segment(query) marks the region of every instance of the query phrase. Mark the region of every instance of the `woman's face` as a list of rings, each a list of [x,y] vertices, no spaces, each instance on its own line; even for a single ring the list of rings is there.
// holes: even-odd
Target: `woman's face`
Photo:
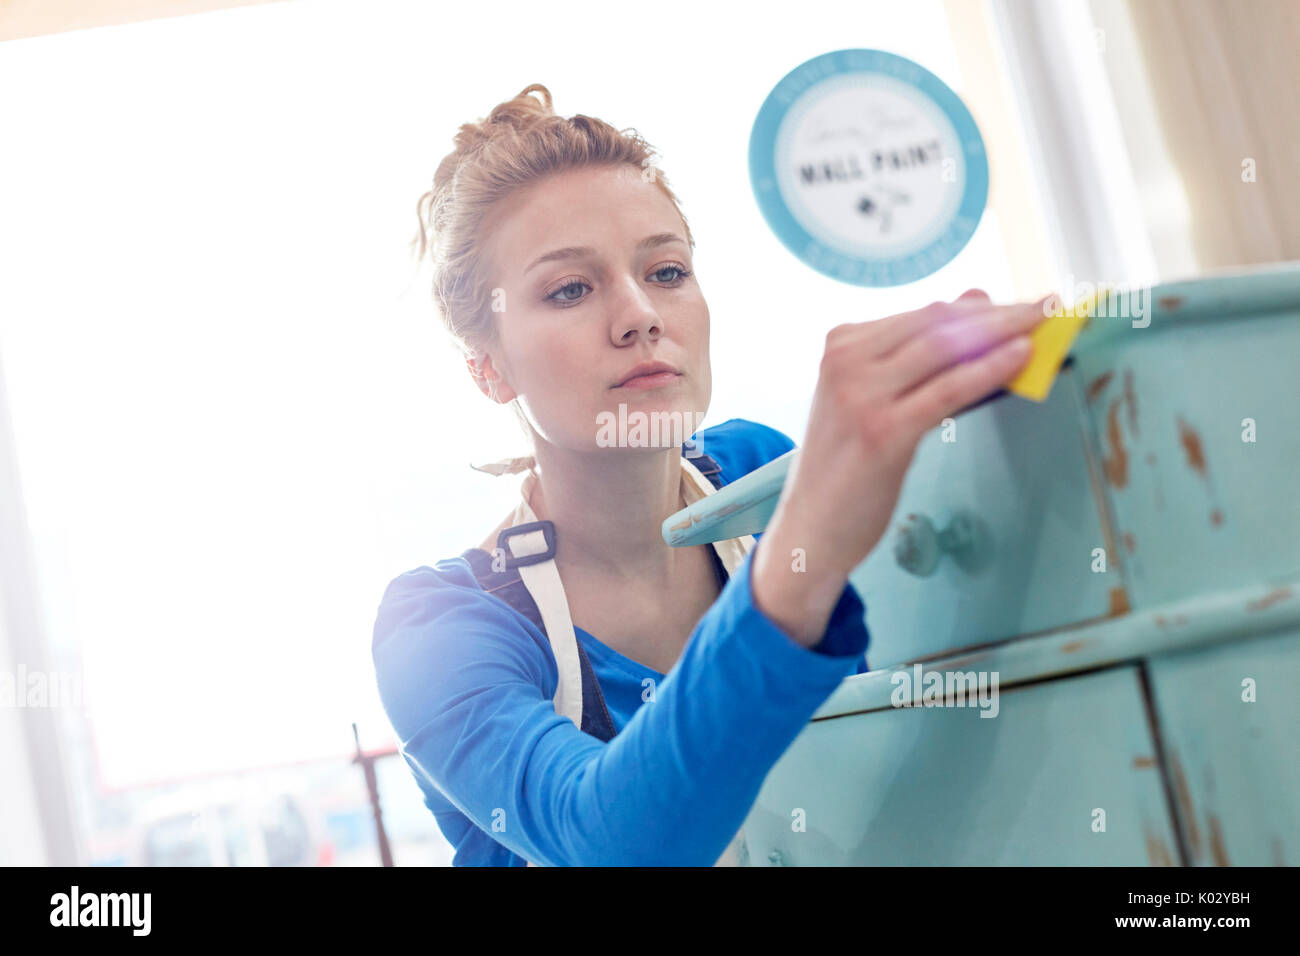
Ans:
[[[516,396],[538,434],[553,445],[584,451],[603,445],[597,416],[606,412],[619,419],[619,405],[625,404],[629,425],[635,413],[678,412],[685,428],[679,442],[693,433],[710,400],[709,312],[697,280],[683,222],[672,201],[633,166],[625,165],[574,169],[556,174],[509,197],[490,215],[484,234],[484,250],[498,332],[496,347],[489,346],[481,370],[496,369],[498,399],[505,402]],[[618,385],[633,367],[644,362],[665,362],[681,373],[662,384],[639,388]]]

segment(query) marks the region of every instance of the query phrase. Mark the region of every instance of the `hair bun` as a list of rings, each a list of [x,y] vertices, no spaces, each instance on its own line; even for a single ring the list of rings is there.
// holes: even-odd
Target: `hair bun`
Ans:
[[[486,118],[473,123],[462,124],[454,139],[457,153],[472,153],[504,132],[500,127],[509,126],[516,134],[525,132],[544,118],[555,116],[550,91],[543,84],[531,84],[510,100],[501,103],[494,107]],[[539,91],[542,97],[542,103],[528,94]]]

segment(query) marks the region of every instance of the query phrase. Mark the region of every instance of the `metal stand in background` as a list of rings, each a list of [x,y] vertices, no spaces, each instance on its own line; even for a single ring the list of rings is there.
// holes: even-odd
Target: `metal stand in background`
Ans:
[[[375,825],[382,866],[390,868],[394,865],[390,846],[382,818],[382,811],[374,764],[377,760],[390,755],[391,752],[379,752],[367,755],[361,747],[357,725],[354,721],[352,727],[356,749],[356,754],[352,762],[361,765],[364,773]]]

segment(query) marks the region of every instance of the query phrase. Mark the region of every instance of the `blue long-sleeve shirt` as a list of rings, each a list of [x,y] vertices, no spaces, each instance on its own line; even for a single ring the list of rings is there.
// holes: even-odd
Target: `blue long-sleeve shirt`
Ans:
[[[527,617],[480,588],[465,558],[450,558],[406,572],[390,582],[381,601],[374,630],[373,653],[378,689],[408,764],[441,830],[456,850],[453,865],[705,865],[713,865],[741,827],[768,772],[832,691],[848,676],[867,671],[865,608],[853,586],[846,586],[818,645],[805,649],[756,608],[751,589],[751,563],[763,536],[756,543],[692,633],[678,661],[666,676],[626,657],[576,627],[618,732],[608,743],[586,733],[553,709],[559,673],[546,636]],[[724,485],[795,447],[790,438],[767,426],[734,418],[694,435],[697,446],[719,464]],[[647,677],[654,682],[653,700],[645,693]]]

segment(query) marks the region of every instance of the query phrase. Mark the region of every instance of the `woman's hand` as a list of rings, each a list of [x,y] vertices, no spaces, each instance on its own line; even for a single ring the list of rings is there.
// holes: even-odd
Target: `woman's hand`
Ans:
[[[758,608],[804,646],[817,644],[851,572],[879,542],[894,511],[905,475],[922,435],[953,414],[1006,384],[1025,366],[1030,354],[1028,333],[1045,318],[1042,302],[996,307],[981,290],[970,290],[952,303],[938,303],[877,321],[839,325],[828,332],[805,439],[791,466],[776,509],[753,555],[752,589]],[[795,570],[795,548],[803,549],[804,571]]]

